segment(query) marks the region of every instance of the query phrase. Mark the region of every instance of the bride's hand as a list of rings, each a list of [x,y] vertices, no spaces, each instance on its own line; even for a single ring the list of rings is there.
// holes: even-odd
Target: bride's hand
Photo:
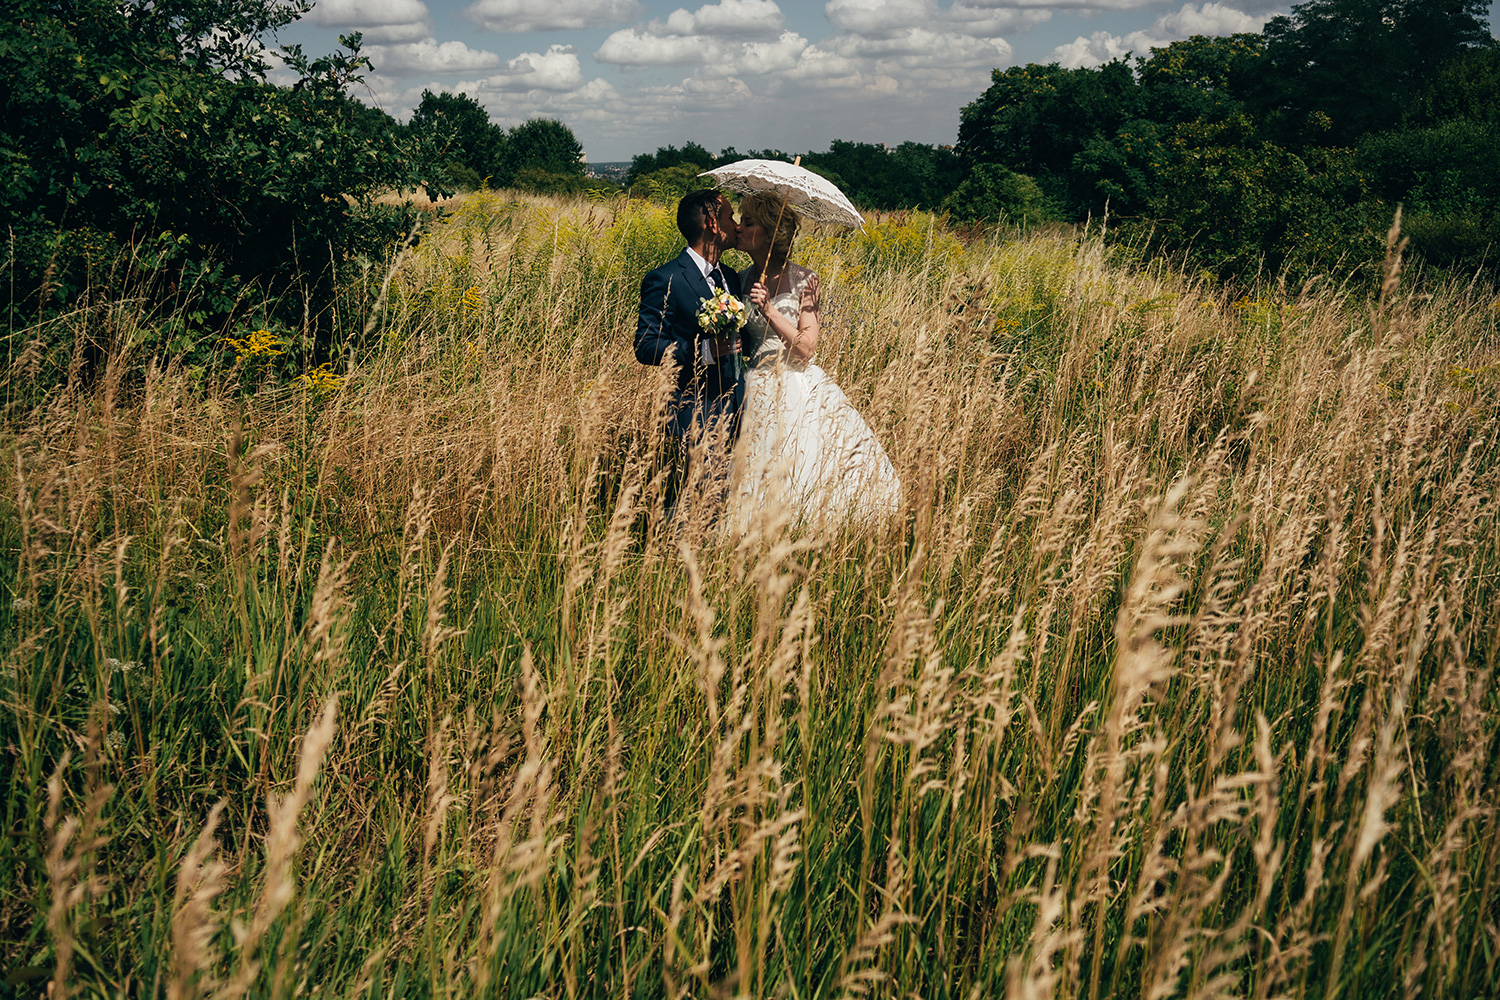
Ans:
[[[757,308],[763,308],[768,298],[768,292],[767,287],[762,281],[756,281],[751,287],[748,296],[750,303]]]

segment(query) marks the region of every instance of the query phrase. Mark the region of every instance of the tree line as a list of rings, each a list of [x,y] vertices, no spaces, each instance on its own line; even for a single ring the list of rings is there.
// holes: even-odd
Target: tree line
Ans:
[[[428,94],[408,125],[352,97],[369,68],[358,33],[342,37],[337,52],[314,59],[292,44],[273,53],[260,43],[311,9],[311,0],[0,0],[0,218],[6,243],[4,292],[11,327],[66,311],[95,289],[123,290],[156,303],[147,346],[189,352],[207,328],[247,309],[302,314],[305,329],[326,313],[341,271],[367,270],[411,233],[417,209],[385,194],[419,189],[441,198],[469,179],[453,151],[473,146],[488,157],[474,163],[499,187],[540,175],[582,178],[581,145],[559,121],[536,120],[503,130],[470,98]],[[273,58],[296,78],[289,86],[267,81]]]
[[[1329,266],[1369,270],[1379,259],[1396,205],[1404,207],[1403,227],[1413,250],[1429,267],[1452,273],[1500,276],[1493,246],[1500,215],[1500,49],[1486,27],[1489,0],[1311,0],[1270,21],[1261,33],[1195,37],[1089,69],[1033,64],[994,70],[990,87],[962,109],[956,148],[834,142],[828,151],[802,153],[802,163],[836,181],[862,207],[938,209],[963,222],[1003,219],[1014,223],[1108,221],[1114,238],[1179,256],[1229,279],[1282,274],[1299,280]],[[676,190],[703,169],[741,158],[733,148],[715,155],[692,142],[635,157],[627,183]],[[775,150],[746,154],[791,159]]]
[[[1090,70],[1030,65],[994,71],[990,88],[962,110],[958,146],[975,196],[1017,174],[1033,179],[1053,215],[1071,220],[1108,215],[1119,223],[1119,233],[1236,278],[1265,273],[1303,277],[1339,261],[1356,266],[1377,260],[1396,205],[1404,205],[1403,226],[1414,250],[1431,266],[1461,273],[1484,270],[1497,275],[1491,244],[1500,218],[1500,173],[1492,167],[1500,150],[1500,50],[1484,22],[1489,0],[1311,0],[1270,21],[1261,34],[1192,38]]]
[[[539,119],[503,129],[471,95],[427,92],[406,125],[350,96],[369,68],[356,34],[341,38],[339,51],[316,59],[285,45],[274,56],[296,79],[288,86],[268,82],[272,54],[260,43],[310,9],[311,0],[0,0],[0,207],[7,243],[5,289],[11,321],[64,311],[94,286],[145,288],[162,304],[158,346],[180,348],[214,320],[253,307],[318,315],[349,268],[370,268],[411,233],[416,209],[383,194],[420,188],[437,197],[484,184],[563,194],[621,188],[587,176],[576,136],[560,122]],[[1413,248],[1434,268],[1497,275],[1493,241],[1500,204],[1500,49],[1486,27],[1488,0],[1308,0],[1255,34],[1192,38],[1091,69],[1032,64],[994,70],[990,87],[961,109],[957,144],[953,148],[908,142],[894,148],[841,140],[802,155],[803,164],[837,182],[857,204],[871,209],[930,208],[962,222],[1110,219],[1111,233],[1236,279],[1376,261],[1394,207],[1401,203]],[[718,151],[690,142],[634,157],[624,189],[667,198],[696,185],[701,170],[748,156],[792,159],[785,150]]]

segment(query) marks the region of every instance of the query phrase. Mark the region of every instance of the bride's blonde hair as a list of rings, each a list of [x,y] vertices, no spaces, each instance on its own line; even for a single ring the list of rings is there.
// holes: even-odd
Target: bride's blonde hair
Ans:
[[[740,203],[741,219],[748,219],[764,228],[771,236],[771,252],[773,257],[784,260],[790,252],[797,228],[797,216],[789,206],[784,206],[781,198],[773,194],[759,193],[746,196]]]

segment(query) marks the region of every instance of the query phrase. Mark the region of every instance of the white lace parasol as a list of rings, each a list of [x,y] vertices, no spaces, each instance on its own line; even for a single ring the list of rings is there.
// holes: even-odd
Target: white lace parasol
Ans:
[[[863,218],[835,184],[799,165],[776,160],[746,159],[699,174],[713,179],[715,186],[739,194],[770,193],[786,199],[787,206],[807,220],[862,228]]]

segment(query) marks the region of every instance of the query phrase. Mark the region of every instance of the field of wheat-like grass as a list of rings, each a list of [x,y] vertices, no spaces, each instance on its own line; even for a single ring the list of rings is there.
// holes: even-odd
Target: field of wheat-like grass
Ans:
[[[815,531],[779,504],[745,538],[665,515],[657,412],[667,379],[631,354],[638,277],[680,246],[666,208],[472,196],[399,259],[380,305],[340,318],[367,348],[310,373],[283,367],[272,332],[226,344],[227,373],[205,377],[130,354],[133,300],[105,298],[60,320],[112,352],[44,398],[7,384],[0,528],[0,993],[29,997],[778,997],[1483,997],[1500,989],[1500,308],[1470,288],[1410,289],[1393,263],[1378,295],[1338,284],[1231,294],[1071,232],[1012,239],[951,233],[925,214],[880,218],[860,233],[806,233],[795,255],[824,276],[821,364],[845,389],[883,441],[905,484],[899,523]]]

